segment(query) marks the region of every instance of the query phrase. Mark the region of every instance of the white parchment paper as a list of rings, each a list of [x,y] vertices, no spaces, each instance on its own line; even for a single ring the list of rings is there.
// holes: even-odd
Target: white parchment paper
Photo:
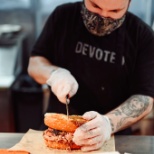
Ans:
[[[38,131],[30,129],[29,130],[23,137],[20,141],[19,143],[18,143],[10,149],[19,150],[24,150],[28,151],[32,154],[66,154],[64,153],[71,154],[87,154],[91,153],[96,154],[94,153],[113,154],[118,154],[118,152],[115,152],[115,143],[114,136],[112,136],[110,140],[109,140],[104,144],[100,150],[89,152],[83,152],[79,150],[74,150],[70,151],[64,150],[51,149],[47,147],[46,146],[44,142],[43,135],[43,131]]]

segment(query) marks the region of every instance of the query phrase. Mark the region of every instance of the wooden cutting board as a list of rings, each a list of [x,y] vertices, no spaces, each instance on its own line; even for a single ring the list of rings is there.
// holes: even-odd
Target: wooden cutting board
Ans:
[[[79,150],[75,150],[71,151],[64,150],[50,149],[45,145],[43,137],[43,133],[42,131],[38,131],[30,129],[29,130],[26,134],[25,134],[21,140],[21,141],[11,148],[13,150],[24,150],[28,151],[32,154],[66,154],[79,154],[94,153],[92,154],[100,153],[111,152],[115,151],[115,143],[114,136],[112,136],[110,140],[109,140],[104,144],[100,150],[89,152],[83,152]]]

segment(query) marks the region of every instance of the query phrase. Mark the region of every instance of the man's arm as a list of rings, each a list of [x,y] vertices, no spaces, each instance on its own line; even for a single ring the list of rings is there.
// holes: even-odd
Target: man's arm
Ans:
[[[30,57],[29,61],[28,72],[31,77],[35,79],[38,83],[43,84],[45,84],[47,80],[47,78],[48,80],[50,76],[52,71],[58,68],[58,67],[51,64],[46,58],[39,56],[32,56],[34,57]]]
[[[124,129],[130,126],[147,115],[151,110],[153,105],[153,98],[148,96],[140,95],[133,95],[128,99],[121,105],[112,111],[106,114],[109,118],[112,128],[112,133],[114,133]]]
[[[31,77],[39,83],[42,84],[48,84],[51,88],[52,92],[56,95],[60,102],[65,103],[66,103],[66,98],[67,94],[70,98],[74,95],[75,95],[78,89],[78,84],[76,80],[73,76],[69,70],[53,65],[45,58],[40,56],[33,56],[35,57],[31,57],[29,61],[28,72]]]

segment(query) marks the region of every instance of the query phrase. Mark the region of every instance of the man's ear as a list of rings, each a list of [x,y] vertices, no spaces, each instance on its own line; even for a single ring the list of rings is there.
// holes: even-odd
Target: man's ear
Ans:
[[[131,0],[129,0],[128,7],[130,6]]]

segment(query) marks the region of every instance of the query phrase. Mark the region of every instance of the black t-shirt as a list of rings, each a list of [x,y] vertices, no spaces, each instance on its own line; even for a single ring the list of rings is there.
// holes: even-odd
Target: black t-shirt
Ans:
[[[122,103],[132,95],[139,94],[147,95],[153,97],[154,97],[154,34],[150,27],[133,14],[127,12],[125,21],[122,26],[110,34],[102,37],[94,35],[88,32],[84,25],[80,12],[81,10],[81,2],[77,2],[75,3],[68,3],[57,7],[49,17],[44,28],[33,49],[32,56],[36,55],[45,57],[55,65],[68,69],[76,79],[79,84],[79,88],[77,94],[71,98],[70,109],[70,114],[83,114],[84,112],[93,110],[103,114],[113,109]],[[51,93],[49,112],[59,112],[66,113],[65,105],[59,102],[57,98]]]

